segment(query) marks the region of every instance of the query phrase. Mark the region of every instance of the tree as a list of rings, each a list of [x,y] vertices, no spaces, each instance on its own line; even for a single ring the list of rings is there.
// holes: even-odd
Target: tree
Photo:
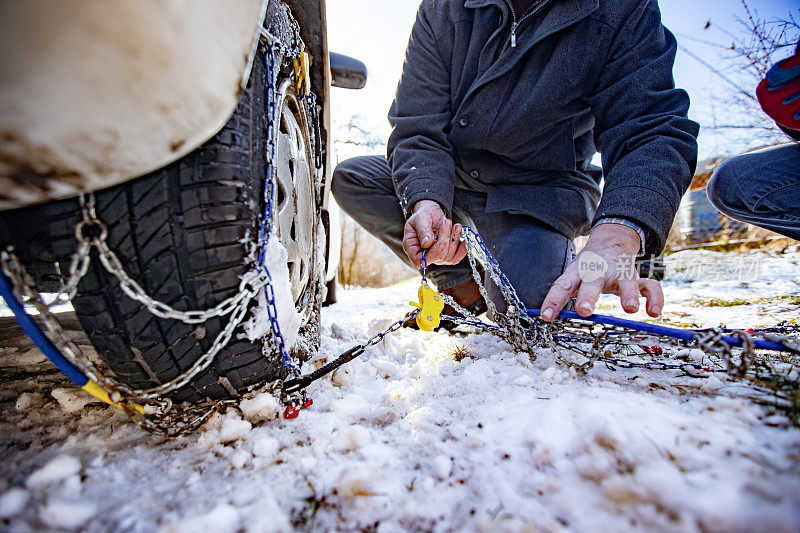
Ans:
[[[384,244],[365,230],[346,214],[342,213],[341,231],[342,239],[342,246],[338,272],[339,282],[345,286],[363,286],[380,287],[414,276],[415,272],[394,256]],[[365,119],[359,115],[353,115],[347,123],[339,127],[335,141],[337,162],[343,156],[359,155],[366,149],[374,151],[385,144],[382,138],[367,124]]]
[[[718,31],[730,39],[728,45],[711,40],[699,39],[685,35],[679,35],[685,39],[713,46],[719,49],[723,65],[718,67],[709,63],[683,45],[679,45],[682,51],[702,64],[730,87],[729,94],[716,98],[716,104],[726,112],[724,120],[717,122],[715,109],[712,113],[711,124],[705,125],[711,129],[727,132],[738,131],[743,135],[758,140],[763,146],[784,142],[787,138],[774,122],[763,113],[755,96],[755,89],[771,66],[777,61],[792,54],[800,38],[800,9],[795,13],[789,12],[785,18],[766,19],[759,16],[758,12],[748,4],[747,0],[741,0],[745,16],[736,18],[739,28],[735,33],[709,21],[705,22],[704,31]]]

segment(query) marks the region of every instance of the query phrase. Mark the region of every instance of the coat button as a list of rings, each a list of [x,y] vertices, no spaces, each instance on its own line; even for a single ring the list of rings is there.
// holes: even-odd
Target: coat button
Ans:
[[[469,173],[470,176],[475,179],[479,178],[480,174],[480,172],[476,169],[472,170]]]
[[[462,116],[459,120],[459,122],[460,126],[465,127],[469,125],[470,123],[468,116]]]

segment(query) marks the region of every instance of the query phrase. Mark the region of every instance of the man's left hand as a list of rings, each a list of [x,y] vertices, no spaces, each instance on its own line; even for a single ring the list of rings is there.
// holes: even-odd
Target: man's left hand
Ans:
[[[651,317],[659,316],[664,304],[664,296],[659,282],[651,279],[639,279],[635,258],[640,248],[640,237],[635,230],[619,224],[602,224],[595,227],[592,231],[586,245],[561,276],[557,279],[542,304],[541,317],[548,322],[558,315],[570,298],[576,295],[576,309],[579,315],[586,317],[591,315],[601,293],[610,293],[619,295],[624,310],[629,313],[638,312],[640,296],[646,296],[646,310]]]

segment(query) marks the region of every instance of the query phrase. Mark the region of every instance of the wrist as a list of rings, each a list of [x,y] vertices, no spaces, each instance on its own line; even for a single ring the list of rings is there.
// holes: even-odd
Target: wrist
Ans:
[[[422,209],[431,207],[435,208],[442,209],[439,203],[433,200],[419,200],[412,206],[411,210],[411,214],[415,214],[418,211]]]
[[[645,235],[643,229],[637,224],[625,218],[609,217],[604,217],[597,221],[592,228],[592,234],[597,229],[607,225],[607,229],[601,231],[610,235],[626,236],[631,243],[635,243],[636,251],[632,252],[639,257],[644,256],[646,244]]]
[[[634,229],[624,225],[605,223],[596,225],[590,234],[589,241],[599,244],[604,247],[610,246],[618,249],[625,253],[633,256],[637,256],[641,249],[641,241],[640,236]]]

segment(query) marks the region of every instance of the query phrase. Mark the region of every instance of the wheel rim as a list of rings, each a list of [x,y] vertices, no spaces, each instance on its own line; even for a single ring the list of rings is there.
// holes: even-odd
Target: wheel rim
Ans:
[[[304,107],[295,94],[291,83],[288,79],[280,86],[278,102],[279,118],[277,126],[276,153],[277,208],[275,213],[278,238],[288,253],[288,265],[292,296],[297,310],[301,312],[307,309],[309,289],[313,281],[312,276],[314,269],[314,243],[316,212],[316,200],[311,169],[312,156]]]

